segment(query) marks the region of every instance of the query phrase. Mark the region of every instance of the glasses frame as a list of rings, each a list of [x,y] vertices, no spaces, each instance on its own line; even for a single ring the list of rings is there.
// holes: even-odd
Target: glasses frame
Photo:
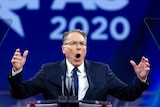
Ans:
[[[75,46],[81,45],[79,46],[86,46],[87,45],[86,42],[82,41],[84,42],[80,42],[72,41],[71,42],[67,42],[62,45],[66,45]]]

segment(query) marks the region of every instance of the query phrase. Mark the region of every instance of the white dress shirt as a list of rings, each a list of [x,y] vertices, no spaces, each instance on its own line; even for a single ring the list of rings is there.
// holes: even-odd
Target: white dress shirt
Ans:
[[[77,71],[79,85],[78,88],[78,100],[83,100],[84,97],[89,86],[86,73],[85,69],[84,62],[78,67],[78,73]],[[72,78],[71,77],[73,73],[72,71],[74,67],[66,58],[67,69],[66,76],[66,85],[68,89],[69,90],[70,90]]]

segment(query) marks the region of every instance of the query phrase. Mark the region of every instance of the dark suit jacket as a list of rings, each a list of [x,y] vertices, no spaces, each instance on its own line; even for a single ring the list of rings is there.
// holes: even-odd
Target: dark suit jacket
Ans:
[[[107,64],[85,60],[85,67],[89,84],[89,88],[86,93],[84,100],[91,100],[106,101],[107,97],[107,95],[111,95],[119,99],[129,101],[134,100],[140,96],[149,86],[150,84],[148,79],[146,83],[141,82],[138,78],[135,78],[135,79],[132,83],[128,85],[123,82],[116,77]],[[12,77],[10,73],[8,77],[8,78],[10,85],[10,90],[12,97],[19,99],[24,99],[28,97],[33,96],[40,93],[43,95],[45,100],[53,100],[58,99],[58,96],[62,94],[61,91],[62,86],[61,81],[61,75],[65,76],[67,68],[66,65],[65,60],[57,62],[45,64],[41,67],[40,71],[33,77],[30,79],[26,81],[22,82],[22,73],[17,74],[17,75]],[[68,95],[68,91],[65,87],[65,94]]]

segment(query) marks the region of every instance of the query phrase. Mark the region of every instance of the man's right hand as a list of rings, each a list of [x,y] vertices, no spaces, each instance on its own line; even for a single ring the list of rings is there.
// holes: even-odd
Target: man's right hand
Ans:
[[[18,50],[17,48],[12,58],[11,62],[13,66],[13,69],[15,72],[23,68],[24,65],[26,61],[26,58],[28,54],[28,50],[25,50],[22,57],[22,55],[21,55],[20,51],[19,47]]]

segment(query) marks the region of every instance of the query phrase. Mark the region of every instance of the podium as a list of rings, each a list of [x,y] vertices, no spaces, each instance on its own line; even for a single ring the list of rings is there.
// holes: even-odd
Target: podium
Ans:
[[[70,100],[38,100],[34,101],[29,101],[25,102],[26,107],[112,107],[112,106],[111,102],[105,101],[92,101],[90,100],[86,101]]]

